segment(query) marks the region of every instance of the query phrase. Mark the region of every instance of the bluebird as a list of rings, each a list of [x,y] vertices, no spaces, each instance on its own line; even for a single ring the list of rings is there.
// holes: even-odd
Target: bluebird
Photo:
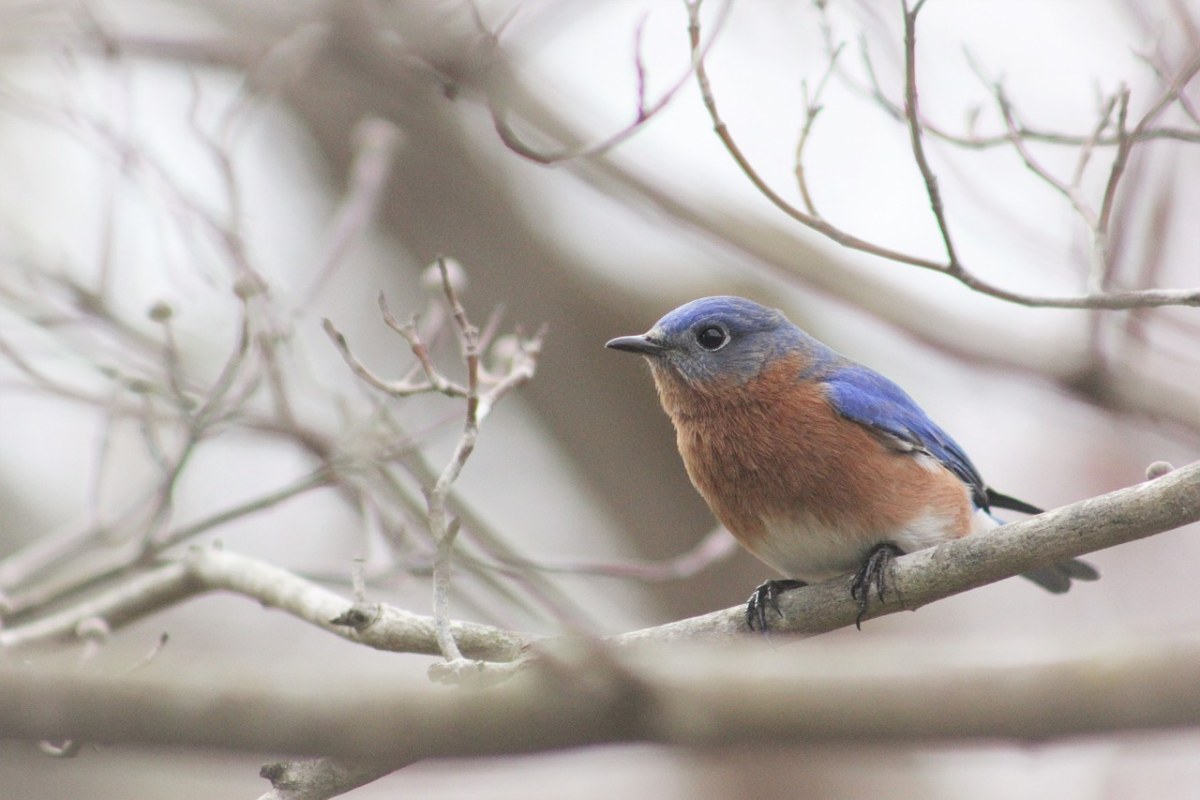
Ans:
[[[766,630],[768,608],[778,609],[777,595],[788,589],[854,572],[851,591],[862,621],[872,587],[882,601],[887,564],[892,558],[1003,524],[990,510],[995,507],[1036,515],[1041,509],[988,488],[966,453],[900,387],[882,375],[839,354],[793,325],[781,312],[738,297],[720,296],[698,299],[669,312],[645,334],[612,339],[605,346],[647,357],[661,403],[676,428],[677,445],[692,482],[721,522],[747,550],[787,578],[762,583],[746,603],[747,626]],[[1071,560],[1024,575],[1053,593],[1067,592],[1073,579],[1096,580],[1099,573],[1084,561]]]

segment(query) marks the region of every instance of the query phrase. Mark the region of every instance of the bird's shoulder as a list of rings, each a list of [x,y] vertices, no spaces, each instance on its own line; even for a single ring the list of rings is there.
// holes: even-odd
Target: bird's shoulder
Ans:
[[[893,449],[931,455],[968,485],[977,504],[982,507],[987,506],[985,485],[975,466],[958,443],[936,423],[926,413],[907,392],[885,376],[861,364],[846,362],[818,377],[833,408],[841,416],[869,429]]]

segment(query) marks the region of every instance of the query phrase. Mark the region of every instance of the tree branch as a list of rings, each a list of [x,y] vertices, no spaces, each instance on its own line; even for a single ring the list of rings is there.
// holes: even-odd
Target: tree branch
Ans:
[[[960,262],[954,245],[945,211],[939,183],[925,153],[916,76],[916,41],[915,34],[917,17],[925,1],[919,0],[910,10],[906,0],[902,0],[904,19],[905,81],[905,112],[912,153],[925,185],[931,209],[943,241],[947,259],[945,269],[950,274],[961,279],[965,271]]]
[[[696,81],[715,133],[730,156],[757,191],[791,219],[845,247],[898,263],[938,272],[953,278],[976,292],[1017,304],[1032,307],[1106,309],[1111,310],[1172,305],[1200,306],[1200,289],[1143,289],[1111,292],[1095,290],[1077,296],[1045,296],[1013,291],[987,281],[971,271],[959,258],[952,241],[937,180],[926,158],[921,138],[923,126],[917,107],[915,64],[915,24],[923,2],[917,2],[911,11],[904,4],[906,71],[906,109],[901,118],[908,124],[911,148],[925,184],[930,203],[944,243],[947,260],[941,261],[901,251],[866,240],[814,214],[796,207],[771,187],[755,168],[736,141],[719,111],[700,47],[701,38],[700,7],[702,0],[685,0],[688,16],[688,34],[693,56]],[[797,164],[796,169],[803,175],[803,164]]]
[[[87,619],[104,619],[114,629],[207,591],[225,590],[251,598],[270,608],[275,608],[348,640],[380,650],[440,655],[433,619],[384,604],[357,604],[286,570],[252,558],[214,549],[196,549],[179,561],[171,561],[127,579],[84,602],[32,622],[0,630],[0,651],[75,637],[78,624]],[[455,621],[449,626],[459,648],[470,658],[513,661],[532,637],[481,624]]]
[[[1142,483],[894,560],[888,582],[894,590],[865,614],[864,619],[907,610],[1040,567],[1200,521],[1200,461]],[[353,641],[381,650],[440,655],[433,619],[384,604],[359,605],[285,570],[254,559],[217,550],[195,550],[182,562],[170,562],[77,606],[40,620],[0,631],[0,650],[74,636],[77,624],[86,619],[102,618],[115,628],[194,594],[219,589],[239,593]],[[780,599],[782,618],[773,620],[771,631],[807,637],[853,624],[859,611],[849,594],[849,576],[787,592]],[[616,644],[733,637],[745,633],[744,606],[735,607],[612,637]],[[452,626],[456,642],[466,657],[503,661],[518,659],[537,638],[475,623],[455,621]]]
[[[272,791],[262,796],[259,800],[327,800],[371,782],[408,765],[412,761],[402,758],[379,759],[373,760],[322,758],[277,762],[266,765],[260,770],[260,776],[272,782]]]
[[[278,681],[248,685],[240,676],[194,689],[164,684],[121,684],[127,678],[33,675],[0,676],[0,734],[15,737],[185,744],[347,756],[267,765],[273,800],[313,800],[335,796],[424,757],[530,751],[609,741],[654,741],[703,745],[834,739],[989,736],[1029,737],[1200,723],[1200,693],[1191,677],[1191,657],[1176,643],[1152,651],[1142,643],[1138,663],[1113,658],[1128,647],[1015,670],[1009,666],[943,672],[957,657],[929,655],[926,672],[872,677],[854,671],[864,665],[912,664],[914,653],[890,658],[853,656],[818,673],[805,672],[789,657],[786,673],[761,673],[777,647],[757,656],[760,645],[747,631],[741,606],[610,638],[609,644],[637,653],[639,647],[737,641],[737,664],[671,655],[630,666],[593,643],[564,663],[559,639],[532,661],[539,678],[482,694],[363,688],[344,699],[331,698],[327,681],[309,695],[280,696]],[[1171,473],[1154,466],[1154,480],[901,558],[892,564],[892,591],[867,619],[920,605],[1034,568],[1200,520],[1199,462]],[[385,650],[441,655],[434,620],[387,606],[352,603],[280,568],[221,551],[204,550],[159,568],[75,609],[0,633],[0,648],[77,635],[84,620],[105,619],[114,627],[198,592],[221,588],[257,599],[350,640]],[[851,624],[858,613],[844,579],[786,592],[773,631],[808,636]],[[534,638],[470,623],[451,624],[458,647],[469,657],[511,661],[527,655]],[[1120,685],[1082,686],[1078,676],[1103,670]],[[1171,694],[1130,703],[1126,694],[1149,687]],[[120,709],[120,725],[108,728],[111,701]],[[258,727],[238,727],[246,708]],[[1018,697],[1001,691],[1006,684],[1025,691]],[[831,695],[845,705],[821,705]],[[663,664],[671,664],[667,675],[653,674]],[[379,725],[389,731],[371,740]]]
[[[743,206],[712,194],[701,197],[666,190],[620,160],[605,156],[568,162],[566,167],[608,192],[636,198],[689,230],[704,232],[729,248],[745,265],[791,281],[800,281],[865,310],[944,352],[1051,378],[1103,407],[1170,421],[1196,430],[1200,426],[1195,398],[1152,374],[1145,363],[1120,363],[1082,391],[1075,377],[1086,367],[1091,354],[1062,338],[1054,338],[1053,347],[997,347],[995,331],[975,317],[954,316],[922,294],[888,280],[882,272],[860,269],[849,261],[817,257],[808,239],[794,225],[755,216]],[[194,38],[166,40],[122,35],[115,40],[122,52],[166,60],[217,63],[236,69],[249,69],[261,56],[260,49],[230,39]],[[502,78],[489,74],[490,88],[503,83],[507,108],[533,130],[555,141],[580,142],[588,138],[567,121],[559,109],[510,72]],[[1051,298],[1044,304],[1036,297],[1003,297],[1022,304],[1115,309],[1200,303],[1200,289],[1151,289]],[[1117,144],[1114,136],[1068,135],[1033,129],[1020,120],[1017,133],[1027,140],[1101,148]],[[972,136],[958,137],[967,147],[1011,147],[1009,131],[982,139]],[[373,63],[368,72],[380,81],[395,80],[402,72],[394,58]],[[454,36],[447,52],[471,52],[476,33]],[[880,101],[895,120],[904,121],[901,106],[881,96]],[[1173,136],[1172,132],[1148,129],[1138,142]],[[948,136],[928,119],[920,120],[927,133],[944,139]],[[1190,133],[1183,141],[1200,141],[1200,134]],[[946,338],[948,326],[961,334]],[[496,69],[506,69],[502,59]]]
[[[635,32],[635,69],[637,77],[637,102],[633,121],[613,134],[594,144],[562,147],[553,151],[540,151],[526,143],[517,135],[508,122],[506,110],[493,98],[489,100],[489,109],[497,135],[507,148],[522,157],[541,165],[553,165],[564,161],[582,159],[602,155],[624,143],[668,106],[683,87],[691,80],[696,62],[694,54],[688,68],[654,103],[648,103],[646,96],[646,72],[641,45],[646,17],[643,17]],[[717,40],[733,0],[725,0],[708,41],[697,48],[699,53],[704,54]],[[498,38],[485,30],[485,39],[494,46]]]
[[[211,747],[259,752],[331,753],[359,760],[393,761],[535,752],[614,742],[648,742],[703,747],[806,743],[957,741],[975,739],[1039,742],[1052,737],[1200,725],[1200,684],[1195,681],[1194,665],[1200,661],[1200,643],[1194,635],[1149,641],[1061,642],[1014,663],[1012,643],[1000,663],[980,664],[977,649],[965,654],[960,647],[895,648],[878,642],[850,642],[798,654],[773,643],[746,640],[734,649],[678,644],[616,651],[589,642],[560,647],[506,683],[488,690],[434,691],[424,684],[293,675],[199,674],[188,676],[104,675],[55,669],[0,667],[0,730],[8,738],[73,738],[91,741]]]

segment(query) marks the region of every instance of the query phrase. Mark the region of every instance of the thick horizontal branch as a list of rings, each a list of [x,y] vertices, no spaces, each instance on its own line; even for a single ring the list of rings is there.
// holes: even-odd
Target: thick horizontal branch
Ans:
[[[872,594],[872,604],[864,619],[921,607],[928,603],[1038,568],[1200,521],[1200,461],[1155,479],[1050,511],[1038,516],[901,557],[893,562],[888,584],[892,589],[881,604]],[[771,618],[771,630],[809,637],[853,624],[859,611],[850,596],[850,577],[788,591],[780,597],[781,618]],[[726,637],[746,630],[743,607],[736,607],[615,637],[618,642]]]
[[[749,639],[736,649],[682,644],[614,651],[588,642],[563,647],[508,682],[488,690],[443,690],[420,684],[337,675],[281,676],[237,673],[150,677],[143,673],[116,676],[0,667],[0,737],[85,740],[398,760],[533,752],[612,742],[648,742],[705,747],[795,743],[951,741],[976,738],[1039,741],[1056,737],[1200,725],[1200,684],[1195,679],[1195,664],[1200,662],[1200,640],[1192,637],[1158,641],[1060,642],[1057,652],[1037,652],[1028,662],[1015,662],[1011,654],[1028,650],[1007,642],[1003,656],[981,664],[978,650],[937,647],[903,650],[867,640],[800,652]]]

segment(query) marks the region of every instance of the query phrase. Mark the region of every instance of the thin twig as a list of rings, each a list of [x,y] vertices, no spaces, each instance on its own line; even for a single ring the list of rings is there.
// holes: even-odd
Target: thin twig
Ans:
[[[353,244],[360,239],[377,214],[391,169],[392,161],[401,139],[398,128],[391,122],[376,117],[359,122],[354,133],[355,153],[350,167],[347,190],[332,223],[332,230],[317,266],[311,284],[304,294],[303,306],[308,306],[346,260],[346,256]]]
[[[818,115],[822,110],[821,97],[834,71],[843,48],[840,44],[831,54],[828,66],[810,96],[806,80],[801,84],[805,114],[804,122],[797,143],[794,160],[794,171],[801,197],[807,211],[815,218],[819,218],[806,177],[806,170],[804,164],[804,153]]]
[[[1026,167],[1047,184],[1065,197],[1088,226],[1094,238],[1097,227],[1097,217],[1080,190],[1081,173],[1091,149],[1085,147],[1078,162],[1075,177],[1070,185],[1060,180],[1034,158],[1025,140],[1019,134],[1012,106],[1001,85],[994,85],[995,96],[1011,140],[1014,149]],[[1102,125],[1107,125],[1113,102],[1109,103],[1108,110],[1103,116]]]
[[[521,576],[530,609],[543,612],[549,620],[574,629],[586,628],[587,613],[569,592],[564,591],[535,570]],[[488,520],[473,510],[471,506],[455,497],[455,491],[452,486],[446,502],[456,517],[464,523],[459,540],[468,539],[477,544],[494,561],[519,560],[522,556],[520,550],[509,542]],[[402,458],[403,467],[422,485],[431,485],[436,482],[439,472],[420,451],[410,450]],[[391,473],[384,470],[380,475],[382,483],[381,490],[385,496],[394,497],[401,503],[410,502],[404,490]],[[511,591],[506,581],[500,581],[496,571],[489,569],[476,570],[476,577],[502,596]],[[414,505],[408,507],[417,513],[421,510]],[[468,560],[463,563],[469,567],[473,563]]]
[[[643,14],[639,20],[635,30],[634,52],[637,98],[635,124],[641,123],[647,119],[647,72],[643,56],[643,46],[645,27],[649,17],[649,12]],[[686,75],[681,84],[687,80]]]
[[[1085,293],[1080,295],[1050,296],[1007,290],[972,277],[962,282],[974,291],[1027,307],[1097,309],[1115,310],[1169,306],[1200,306],[1200,289],[1152,289]],[[172,39],[122,34],[117,40],[123,52],[244,68],[261,56],[261,48],[247,48],[243,43],[181,37]],[[765,189],[749,171],[748,176],[770,201],[786,214],[829,239],[849,248],[901,263],[945,273],[945,264],[871,243],[804,214],[807,220],[796,216],[778,196]],[[1011,146],[1010,133],[958,135],[952,133],[923,118],[920,122],[925,133],[966,148],[979,149]],[[1035,128],[1022,124],[1017,133],[1028,141],[1079,147],[1088,143],[1091,134],[1072,134]],[[1169,126],[1149,126],[1129,137],[1136,143],[1161,139],[1200,144],[1200,131]],[[539,163],[551,163],[587,150],[550,154],[540,153],[521,142],[501,120],[496,126],[504,142],[516,152]],[[893,119],[904,120],[903,109],[880,93],[875,99]],[[1091,144],[1095,147],[1110,147],[1118,144],[1116,136],[1097,136]],[[556,118],[553,129],[561,131],[566,125]],[[868,97],[875,97],[870,88],[862,90]],[[704,44],[705,51],[713,44],[711,39]]]
[[[140,548],[113,550],[111,546],[99,551],[96,547],[96,535],[91,532],[74,532],[62,536],[47,554],[36,543],[2,563],[7,583],[0,585],[7,593],[8,613],[15,619],[22,619],[51,604],[72,597],[129,573],[155,554],[248,515],[270,508],[315,488],[330,485],[333,479],[326,470],[317,470],[274,492],[269,492],[196,521],[176,528],[162,535],[150,550]],[[71,557],[83,560],[83,565],[66,576],[47,581],[19,592],[11,591],[50,566]],[[54,557],[54,561],[47,561],[47,555]]]
[[[352,372],[366,383],[394,397],[403,397],[435,391],[454,397],[465,397],[467,392],[466,388],[446,379],[433,368],[424,345],[417,336],[414,327],[396,324],[396,330],[401,331],[409,341],[414,354],[424,369],[428,380],[421,382],[415,382],[410,380],[388,381],[376,375],[358,359],[350,348],[344,336],[329,320],[325,319],[322,324],[325,331]],[[381,294],[381,306],[383,302]]]
[[[509,125],[504,111],[494,100],[488,101],[494,127],[502,142],[511,150],[521,156],[538,164],[549,165],[571,160],[588,158],[601,155],[624,143],[667,107],[684,86],[690,82],[696,66],[695,52],[706,53],[716,41],[732,4],[732,0],[725,0],[709,41],[696,48],[688,68],[655,102],[648,104],[646,98],[646,77],[644,64],[641,57],[641,40],[645,19],[638,25],[635,35],[635,70],[637,78],[637,100],[633,121],[609,136],[593,144],[569,147],[548,151],[540,151],[523,141]]]
[[[1107,98],[1102,106],[1097,122],[1090,135],[1081,147],[1074,172],[1072,176],[1072,186],[1079,186],[1082,182],[1086,169],[1095,150],[1096,144],[1103,132],[1111,125],[1113,112],[1119,100],[1119,92]]]
[[[962,276],[965,271],[959,260],[952,238],[937,177],[933,171],[925,153],[916,79],[916,29],[917,17],[926,0],[919,0],[909,9],[906,0],[902,0],[905,27],[904,40],[905,64],[905,117],[907,121],[911,148],[915,161],[922,176],[931,208],[944,243],[947,259],[945,271],[956,277]]]
[[[354,356],[344,338],[327,319],[324,323],[325,329],[351,370],[369,384],[395,397],[425,392],[438,392],[465,400],[465,411],[461,430],[452,455],[431,485],[426,485],[426,521],[435,546],[433,569],[433,611],[443,655],[448,662],[459,662],[463,658],[450,633],[449,599],[455,542],[461,522],[449,514],[447,501],[452,487],[475,448],[481,422],[500,399],[510,391],[531,379],[534,373],[544,331],[524,342],[518,335],[516,352],[502,374],[495,376],[483,370],[482,335],[470,320],[456,288],[462,277],[454,275],[447,259],[439,255],[436,265],[442,289],[457,335],[466,372],[466,386],[450,381],[435,365],[428,348],[418,332],[416,318],[403,324],[392,314],[382,293],[378,301],[384,322],[407,341],[425,377],[423,382],[407,378],[401,381],[387,381],[375,375]],[[410,448],[407,444],[402,448],[388,453],[384,461],[391,462]],[[494,333],[490,329],[487,334],[489,341]]]
[[[457,479],[475,447],[479,430],[479,368],[478,329],[471,324],[456,291],[444,258],[439,257],[437,262],[442,278],[443,288],[457,326],[467,370],[466,410],[462,430],[453,455],[428,493],[427,500],[429,526],[437,547],[433,578],[433,607],[439,642],[446,662],[459,662],[462,656],[449,632],[450,620],[448,599],[454,540],[460,523],[447,517],[446,498],[451,486]]]
[[[688,551],[674,557],[653,561],[643,560],[629,561],[597,562],[573,560],[548,561],[544,559],[531,559],[515,557],[501,558],[501,564],[492,568],[502,568],[506,565],[546,572],[586,575],[630,579],[652,582],[664,582],[688,579],[716,564],[726,560],[738,552],[737,542],[724,528],[716,528]]]
[[[904,107],[890,99],[882,87],[864,38],[860,38],[859,50],[867,80],[864,86],[856,81],[843,69],[838,69],[838,75],[848,87],[876,103],[889,117],[898,122],[905,122],[906,115]],[[1035,127],[1021,122],[1015,132],[1022,140],[1055,146],[1078,147],[1114,147],[1120,145],[1120,137],[1114,134],[1096,136],[1091,133],[1067,133]],[[920,123],[923,131],[943,141],[967,150],[985,150],[1010,145],[1011,132],[984,134],[976,132],[970,124],[966,133],[955,133],[922,116]],[[1148,126],[1129,137],[1137,143],[1152,141],[1176,141],[1188,144],[1200,143],[1200,129],[1189,129],[1170,126],[1152,127]],[[826,23],[824,41],[828,53],[834,49],[832,32]]]
[[[702,99],[713,125],[714,131],[738,166],[759,192],[785,214],[809,228],[846,247],[891,260],[940,272],[945,272],[945,266],[937,261],[910,255],[874,244],[844,231],[825,221],[795,207],[775,191],[755,169],[730,132],[719,111],[707,72],[703,55],[700,50],[701,32],[699,11],[702,0],[685,0],[689,13],[688,33],[693,53],[695,75]]]
[[[1112,162],[1095,229],[1097,241],[1101,243],[1102,254],[1093,273],[1090,289],[1094,291],[1103,291],[1106,287],[1103,278],[1107,271],[1109,263],[1107,241],[1118,185],[1126,167],[1133,144],[1127,133],[1127,118],[1130,93],[1129,88],[1124,88],[1118,95],[1116,126],[1121,143]]]

